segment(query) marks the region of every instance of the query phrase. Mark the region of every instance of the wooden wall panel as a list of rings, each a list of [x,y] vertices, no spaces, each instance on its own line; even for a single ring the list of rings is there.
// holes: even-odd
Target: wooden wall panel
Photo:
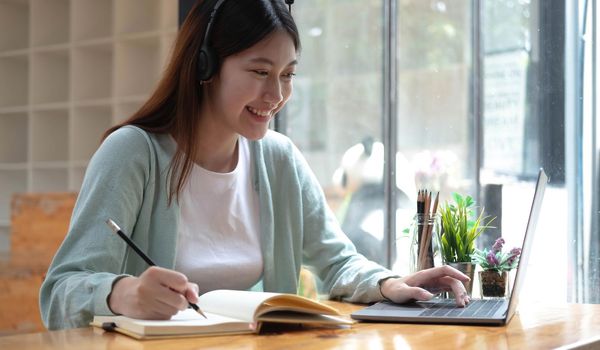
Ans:
[[[29,332],[40,331],[45,329],[41,321],[38,302],[38,293],[46,271],[57,249],[66,235],[73,207],[76,200],[77,193],[32,193],[14,195],[11,204],[11,243],[9,259],[0,264],[0,335]]]

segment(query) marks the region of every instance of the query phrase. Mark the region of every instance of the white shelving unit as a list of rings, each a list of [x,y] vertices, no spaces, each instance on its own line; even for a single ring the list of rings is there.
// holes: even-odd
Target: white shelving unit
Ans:
[[[154,87],[168,58],[177,30],[178,0],[0,0],[0,253],[8,248],[10,198],[16,192],[79,191],[88,161],[99,145],[101,136],[108,127],[128,117],[140,107]]]

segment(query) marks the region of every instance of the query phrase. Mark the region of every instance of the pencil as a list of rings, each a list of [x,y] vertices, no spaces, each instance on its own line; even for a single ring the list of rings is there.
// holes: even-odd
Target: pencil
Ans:
[[[429,261],[428,263],[429,267],[433,267],[434,264],[433,259],[433,251],[431,243],[432,235],[433,225],[435,225],[435,217],[436,217],[439,200],[439,192],[437,192],[434,202],[433,207],[429,216],[430,222],[431,220],[432,225],[428,226],[428,231],[427,240],[425,244],[426,247],[428,251],[427,254]]]
[[[424,209],[424,193],[425,191],[421,189],[418,193],[417,206],[417,263],[419,260],[420,249],[419,248],[422,243],[423,225],[424,215],[423,217]]]
[[[127,236],[123,232],[120,228],[115,222],[110,219],[106,219],[106,224],[110,227],[112,231],[124,240],[146,263],[151,266],[156,266],[156,264]],[[188,301],[188,305],[197,312],[205,318],[208,318],[197,305]]]
[[[428,251],[427,249],[427,245],[429,241],[429,236],[430,232],[429,228],[430,224],[429,216],[430,212],[431,192],[425,190],[424,207],[423,216],[423,220],[421,240],[419,243],[418,266],[418,270],[426,269],[427,267],[428,256],[426,255]]]

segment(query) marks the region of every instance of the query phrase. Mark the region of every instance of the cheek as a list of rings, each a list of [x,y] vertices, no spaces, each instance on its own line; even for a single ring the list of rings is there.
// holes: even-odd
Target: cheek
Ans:
[[[279,112],[285,105],[292,95],[293,91],[293,85],[294,84],[291,83],[284,85],[282,87],[282,94],[283,98],[282,101],[277,108],[276,107],[275,113]]]
[[[222,102],[224,106],[234,107],[240,104],[245,104],[249,97],[249,92],[250,91],[248,84],[238,82],[236,83],[227,85],[227,87],[222,90]]]
[[[293,91],[293,83],[290,82],[285,84],[282,87],[282,92],[283,100],[284,104],[292,95]]]

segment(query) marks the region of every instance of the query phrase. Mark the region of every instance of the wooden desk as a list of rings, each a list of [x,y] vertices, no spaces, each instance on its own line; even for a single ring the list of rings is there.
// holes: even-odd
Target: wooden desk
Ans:
[[[16,349],[20,350],[37,349],[117,349],[140,350],[163,349],[267,349],[369,349],[430,348],[483,349],[487,348],[500,349],[546,349],[564,346],[583,345],[590,349],[600,347],[600,305],[580,304],[566,304],[550,307],[539,305],[523,307],[507,327],[502,327],[395,324],[371,323],[357,323],[350,328],[289,330],[284,332],[271,332],[261,335],[246,335],[139,341],[116,333],[107,333],[98,329],[86,328],[0,337],[0,349]],[[363,306],[333,302],[327,302],[347,314]]]

